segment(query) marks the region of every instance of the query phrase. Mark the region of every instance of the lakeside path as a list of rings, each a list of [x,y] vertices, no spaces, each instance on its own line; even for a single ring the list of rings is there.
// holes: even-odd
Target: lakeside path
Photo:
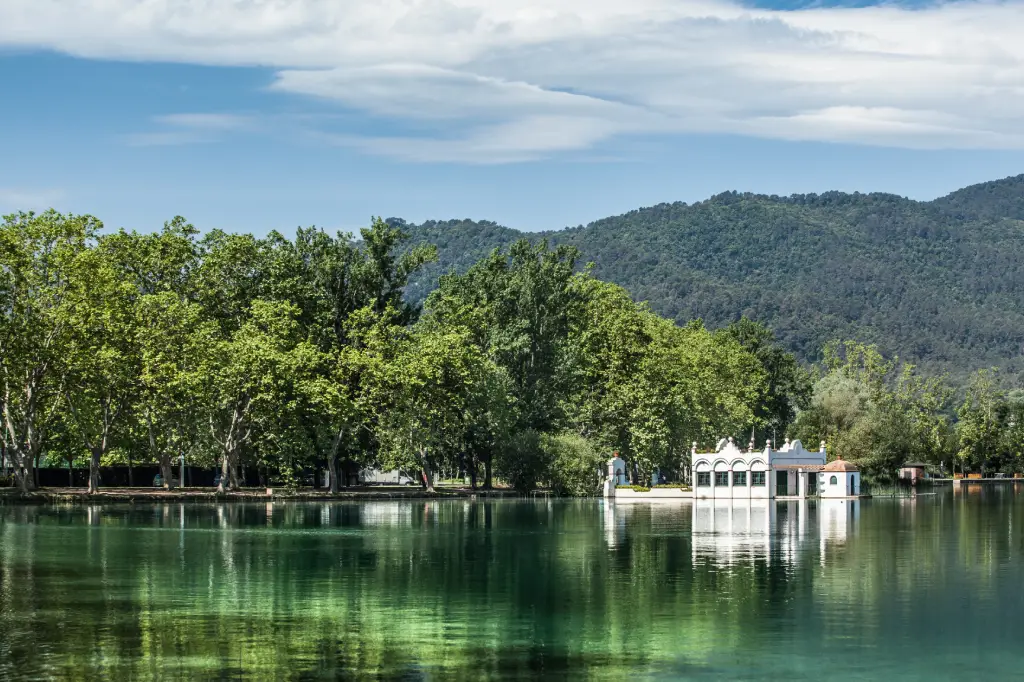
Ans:
[[[316,501],[348,501],[404,499],[512,498],[521,497],[518,493],[508,489],[484,490],[473,490],[468,487],[440,487],[433,493],[428,493],[419,487],[401,486],[373,486],[369,487],[348,488],[341,492],[333,494],[324,490],[310,489],[290,489],[276,488],[269,492],[264,488],[251,488],[219,494],[213,488],[182,488],[171,490],[148,488],[108,488],[91,495],[83,488],[41,488],[25,496],[19,495],[17,490],[12,488],[0,489],[0,504],[66,503],[145,502],[149,503],[170,502],[184,503],[239,502],[251,502],[271,500]]]

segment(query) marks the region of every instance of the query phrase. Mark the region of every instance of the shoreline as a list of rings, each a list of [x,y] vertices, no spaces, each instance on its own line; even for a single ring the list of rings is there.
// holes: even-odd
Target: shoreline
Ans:
[[[473,490],[469,488],[456,488],[440,489],[430,493],[418,487],[412,488],[395,486],[376,488],[367,487],[353,488],[334,493],[312,489],[300,489],[296,490],[253,488],[219,494],[208,488],[187,488],[170,490],[139,488],[123,488],[103,489],[91,495],[83,488],[42,488],[23,496],[14,488],[0,489],[0,504],[13,504],[22,505],[59,503],[82,504],[143,502],[148,503],[172,502],[177,503],[205,503],[277,501],[344,501],[422,499],[468,499],[487,498],[500,499],[529,497],[511,490]],[[546,496],[548,492],[538,492]]]

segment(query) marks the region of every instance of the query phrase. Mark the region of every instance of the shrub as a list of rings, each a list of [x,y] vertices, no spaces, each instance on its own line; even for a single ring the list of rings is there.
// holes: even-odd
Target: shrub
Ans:
[[[637,485],[619,485],[615,487],[618,489],[628,489],[632,490],[636,492],[650,492],[651,488],[647,486]]]
[[[500,459],[498,463],[497,473],[513,488],[520,493],[530,493],[536,486],[537,480],[545,478],[547,474],[544,453],[541,446],[542,437],[536,430],[528,429],[517,434],[500,448]]]
[[[542,438],[541,443],[546,459],[550,464],[549,474],[552,490],[558,495],[581,496],[595,495],[599,490],[604,476],[604,458],[599,450],[592,442],[577,434],[568,431],[553,435],[546,435]]]

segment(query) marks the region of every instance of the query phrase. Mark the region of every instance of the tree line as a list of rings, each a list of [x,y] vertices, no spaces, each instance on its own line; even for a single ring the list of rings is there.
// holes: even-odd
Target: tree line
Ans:
[[[870,481],[890,481],[905,462],[932,465],[946,474],[1024,472],[1024,391],[1006,388],[998,381],[996,369],[979,370],[959,392],[944,376],[921,376],[913,365],[883,356],[874,345],[853,341],[835,342],[826,343],[823,363],[814,370],[815,380],[812,396],[789,430],[796,436],[812,442],[819,438],[827,440],[830,451],[859,464]]]
[[[99,488],[101,464],[158,463],[165,486],[173,485],[172,465],[183,457],[191,464],[220,467],[220,491],[240,487],[244,467],[256,467],[292,484],[311,471],[330,471],[330,490],[338,491],[342,462],[413,472],[430,491],[439,472],[459,471],[487,489],[498,479],[522,491],[544,484],[563,494],[594,494],[605,462],[614,450],[630,463],[633,481],[648,481],[653,471],[684,479],[691,442],[710,445],[726,434],[763,440],[792,434],[812,443],[822,438],[884,479],[909,455],[939,462],[953,448],[963,467],[1012,460],[1005,429],[1021,423],[1008,398],[980,380],[957,415],[950,415],[951,392],[941,379],[926,379],[881,357],[873,346],[832,344],[821,367],[803,368],[766,327],[745,319],[713,332],[697,320],[681,325],[657,315],[619,286],[594,278],[574,247],[522,240],[488,254],[466,269],[442,274],[422,306],[406,299],[409,281],[437,256],[434,246],[412,243],[401,226],[376,219],[356,237],[303,227],[292,240],[274,231],[264,238],[215,230],[204,235],[179,217],[155,233],[107,232],[96,218],[51,212],[7,215],[0,226],[0,455],[23,493],[35,487],[33,472],[41,463],[88,464],[90,492]]]

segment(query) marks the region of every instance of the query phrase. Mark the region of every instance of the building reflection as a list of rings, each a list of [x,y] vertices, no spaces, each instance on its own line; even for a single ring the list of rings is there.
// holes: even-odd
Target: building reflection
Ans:
[[[757,559],[769,559],[772,529],[778,524],[775,501],[765,500],[733,500],[697,499],[693,503],[692,548],[694,561],[702,560],[727,565],[742,561]]]
[[[801,500],[797,501],[697,499],[692,506],[692,555],[694,561],[710,562],[725,566],[756,561],[792,565],[803,554],[817,546],[823,563],[828,554],[855,534],[861,503],[857,500]]]
[[[860,500],[829,499],[819,501],[818,505],[820,548],[820,562],[823,567],[829,555],[846,544],[847,540],[855,535],[859,527],[860,511]]]
[[[397,501],[366,501],[359,506],[360,520],[363,525],[370,526],[394,526],[411,527],[413,523],[413,504]],[[427,501],[424,505],[423,515],[429,515],[432,509],[433,503]]]
[[[604,500],[603,505],[603,520],[606,546],[610,549],[616,548],[620,543],[626,532],[625,515],[621,510],[617,510],[615,504]]]

